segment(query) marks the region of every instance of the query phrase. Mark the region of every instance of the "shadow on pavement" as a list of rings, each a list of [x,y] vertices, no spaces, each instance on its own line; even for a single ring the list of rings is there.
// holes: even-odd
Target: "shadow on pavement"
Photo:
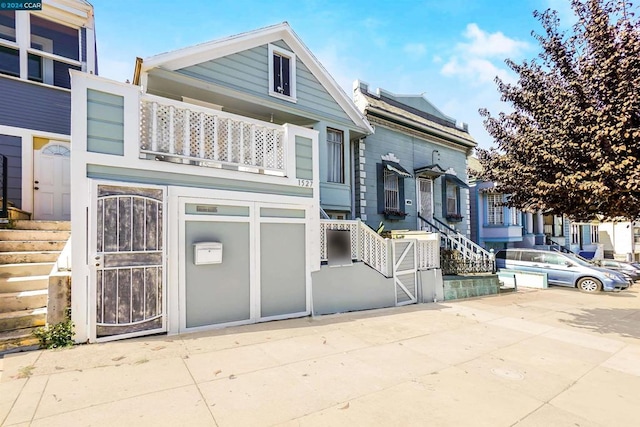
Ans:
[[[623,337],[632,338],[640,338],[640,311],[636,309],[611,309],[595,308],[593,309],[583,309],[581,313],[573,314],[573,319],[562,319],[561,322],[573,327],[585,329],[604,334],[617,334]]]

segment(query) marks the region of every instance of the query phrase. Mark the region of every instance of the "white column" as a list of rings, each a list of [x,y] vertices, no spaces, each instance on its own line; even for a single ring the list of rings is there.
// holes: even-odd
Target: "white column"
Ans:
[[[542,214],[539,210],[537,213],[536,211],[536,234],[540,235],[544,234],[544,219]]]
[[[530,212],[526,212],[526,234],[533,234],[533,214]]]

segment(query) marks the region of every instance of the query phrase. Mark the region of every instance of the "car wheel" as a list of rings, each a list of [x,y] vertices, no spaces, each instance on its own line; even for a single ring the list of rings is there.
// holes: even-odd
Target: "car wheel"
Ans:
[[[589,277],[585,277],[580,279],[577,283],[577,286],[580,291],[591,293],[600,291],[602,287],[602,283],[597,279]]]

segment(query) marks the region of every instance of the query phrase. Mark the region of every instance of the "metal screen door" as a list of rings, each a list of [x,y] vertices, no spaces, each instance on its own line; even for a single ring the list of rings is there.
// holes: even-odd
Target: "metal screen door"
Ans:
[[[164,193],[162,189],[105,185],[98,185],[95,216],[96,232],[94,263],[95,267],[96,313],[96,338],[133,336],[160,332],[165,329],[163,292],[164,286],[164,245],[163,207]]]

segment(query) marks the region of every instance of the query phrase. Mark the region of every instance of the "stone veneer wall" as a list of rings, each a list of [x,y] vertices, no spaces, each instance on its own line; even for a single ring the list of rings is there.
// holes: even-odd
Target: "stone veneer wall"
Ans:
[[[497,275],[481,275],[477,276],[444,276],[444,300],[451,300],[498,294],[500,290],[499,280]]]

